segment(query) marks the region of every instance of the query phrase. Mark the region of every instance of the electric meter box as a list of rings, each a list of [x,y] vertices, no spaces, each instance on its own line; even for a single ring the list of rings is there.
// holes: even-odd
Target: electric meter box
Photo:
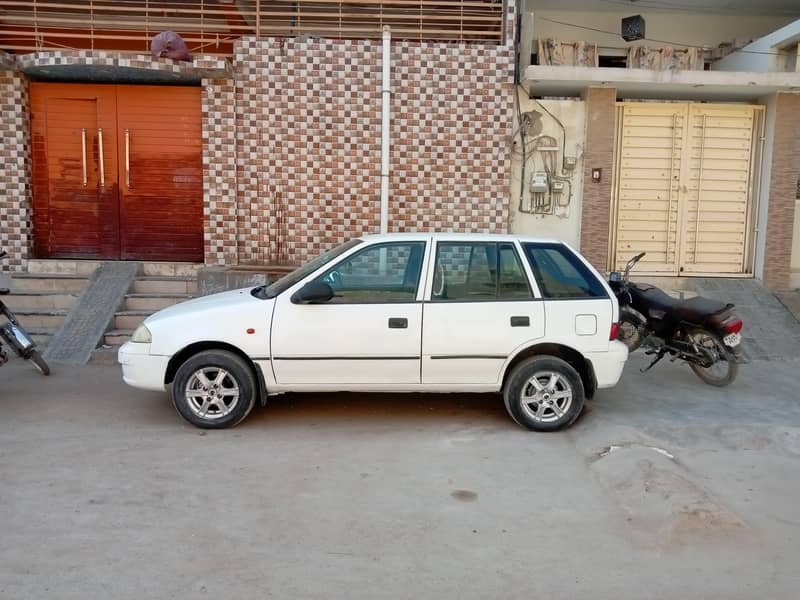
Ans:
[[[530,182],[530,191],[533,193],[546,193],[549,188],[547,179],[547,174],[543,172],[536,172],[532,174]]]

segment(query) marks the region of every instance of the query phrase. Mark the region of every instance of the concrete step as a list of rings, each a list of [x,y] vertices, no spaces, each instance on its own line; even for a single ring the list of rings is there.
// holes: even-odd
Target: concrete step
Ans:
[[[31,292],[44,292],[77,293],[81,292],[86,286],[88,282],[88,278],[83,275],[60,274],[56,275],[45,275],[37,273],[15,273],[12,277],[12,292],[20,293]]]
[[[134,332],[134,329],[115,329],[106,332],[104,338],[104,344],[107,346],[119,346],[130,340],[130,339]]]
[[[128,310],[145,310],[154,312],[190,299],[193,297],[188,294],[155,294],[145,293],[143,294],[135,293],[126,295],[125,303]]]
[[[111,346],[109,347],[105,346],[95,349],[92,353],[89,360],[89,364],[102,365],[117,365],[117,354],[120,346]]]
[[[54,274],[77,275],[89,276],[102,264],[103,261],[89,260],[49,259],[30,259],[28,262],[28,273],[35,274]]]
[[[127,310],[117,312],[114,319],[114,329],[121,330],[135,330],[147,316],[149,316],[154,312],[151,310],[133,310],[129,309]]]
[[[77,294],[65,294],[49,292],[19,292],[3,297],[3,302],[14,311],[32,309],[69,309],[74,303],[77,298]]]
[[[93,260],[51,259],[29,259],[28,264],[28,272],[43,274],[65,274],[90,275],[101,265],[107,261]],[[203,263],[168,262],[156,261],[140,262],[140,272],[146,276],[194,276],[203,267]]]
[[[142,262],[140,271],[144,276],[149,277],[157,276],[158,277],[192,277],[196,276],[198,271],[204,267],[203,263],[158,262]]]
[[[25,330],[40,349],[46,348],[49,344],[52,337],[58,329],[54,328],[46,328],[39,327],[35,328],[26,328]]]
[[[196,295],[198,289],[197,278],[189,276],[144,276],[136,279],[134,283],[132,291],[137,294],[187,294]]]
[[[27,330],[34,330],[42,328],[51,329],[58,329],[63,323],[68,311],[64,309],[27,309],[23,310],[14,310],[15,314],[23,326]]]

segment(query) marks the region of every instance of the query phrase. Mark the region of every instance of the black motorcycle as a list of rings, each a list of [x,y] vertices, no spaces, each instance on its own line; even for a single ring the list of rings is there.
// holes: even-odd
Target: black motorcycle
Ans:
[[[626,344],[631,352],[644,345],[647,354],[656,356],[651,363],[641,371],[645,372],[669,354],[672,361],[677,359],[685,361],[699,378],[708,384],[720,387],[726,386],[733,382],[738,372],[738,364],[743,363],[741,340],[742,321],[733,311],[734,305],[698,296],[684,300],[672,297],[655,286],[629,282],[630,270],[646,255],[642,252],[627,263],[624,273],[612,272],[608,281],[619,302],[620,316],[618,339]]]
[[[4,341],[19,356],[32,362],[40,373],[45,376],[50,374],[50,368],[37,349],[35,343],[25,331],[12,311],[0,299],[0,315],[4,316],[7,321],[0,326],[0,340]],[[9,359],[8,355],[0,342],[0,366],[6,363]],[[8,295],[11,291],[5,288],[0,288],[0,296]],[[0,251],[0,260],[8,255],[5,251]]]

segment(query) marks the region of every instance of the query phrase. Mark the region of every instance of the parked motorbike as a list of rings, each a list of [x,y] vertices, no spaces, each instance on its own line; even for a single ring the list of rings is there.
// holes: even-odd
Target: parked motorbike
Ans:
[[[734,305],[698,296],[684,300],[672,297],[655,286],[630,282],[630,271],[647,253],[641,252],[627,263],[624,273],[612,272],[609,277],[609,284],[616,295],[620,306],[620,319],[618,339],[626,344],[631,352],[644,345],[647,355],[654,355],[654,360],[641,372],[646,372],[667,355],[671,361],[680,360],[685,361],[699,378],[708,384],[720,387],[727,386],[735,380],[739,364],[744,362],[741,343],[742,320],[733,312]]]
[[[50,368],[37,349],[35,344],[19,322],[13,312],[0,299],[0,315],[4,316],[7,321],[0,326],[0,341],[5,341],[6,345],[14,351],[18,356],[31,361],[40,373],[45,376],[50,374]],[[0,343],[0,366],[8,362],[9,357],[4,348],[2,343]],[[0,288],[0,296],[8,295],[11,291],[5,288]],[[5,251],[0,251],[0,260],[8,255]]]

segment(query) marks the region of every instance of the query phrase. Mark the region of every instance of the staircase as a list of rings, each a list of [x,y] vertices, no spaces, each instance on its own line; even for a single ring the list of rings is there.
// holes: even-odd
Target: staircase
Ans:
[[[3,302],[14,312],[27,332],[41,349],[46,348],[52,336],[62,324],[69,310],[87,284],[94,267],[88,267],[82,270],[65,268],[59,261],[30,261],[29,272],[11,274],[11,294],[2,298]]]
[[[122,304],[116,312],[110,327],[106,332],[101,346],[93,352],[90,362],[96,364],[116,364],[117,352],[120,346],[129,340],[138,326],[150,315],[162,309],[196,297],[198,292],[197,272],[203,265],[187,263],[142,263],[139,274],[134,281]]]
[[[203,264],[183,263],[143,262],[129,268],[127,277],[122,279],[112,271],[100,261],[88,260],[35,260],[28,262],[28,272],[11,274],[10,286],[12,294],[3,298],[38,345],[44,350],[58,331],[50,351],[56,354],[88,355],[91,348],[97,346],[91,354],[90,363],[116,364],[117,349],[130,339],[137,327],[150,315],[162,309],[199,296],[198,273]],[[211,288],[222,286],[220,291],[231,285],[242,287],[254,284],[252,274],[263,275],[274,281],[294,267],[246,268],[236,269],[235,276],[217,281]],[[94,331],[82,335],[81,330],[73,331],[76,326],[80,328],[81,319],[94,318]],[[116,278],[118,289],[111,294],[106,283]],[[74,340],[83,346],[75,351]],[[67,328],[62,328],[68,314]],[[104,295],[110,299],[104,304]],[[106,321],[108,325],[103,334]]]

